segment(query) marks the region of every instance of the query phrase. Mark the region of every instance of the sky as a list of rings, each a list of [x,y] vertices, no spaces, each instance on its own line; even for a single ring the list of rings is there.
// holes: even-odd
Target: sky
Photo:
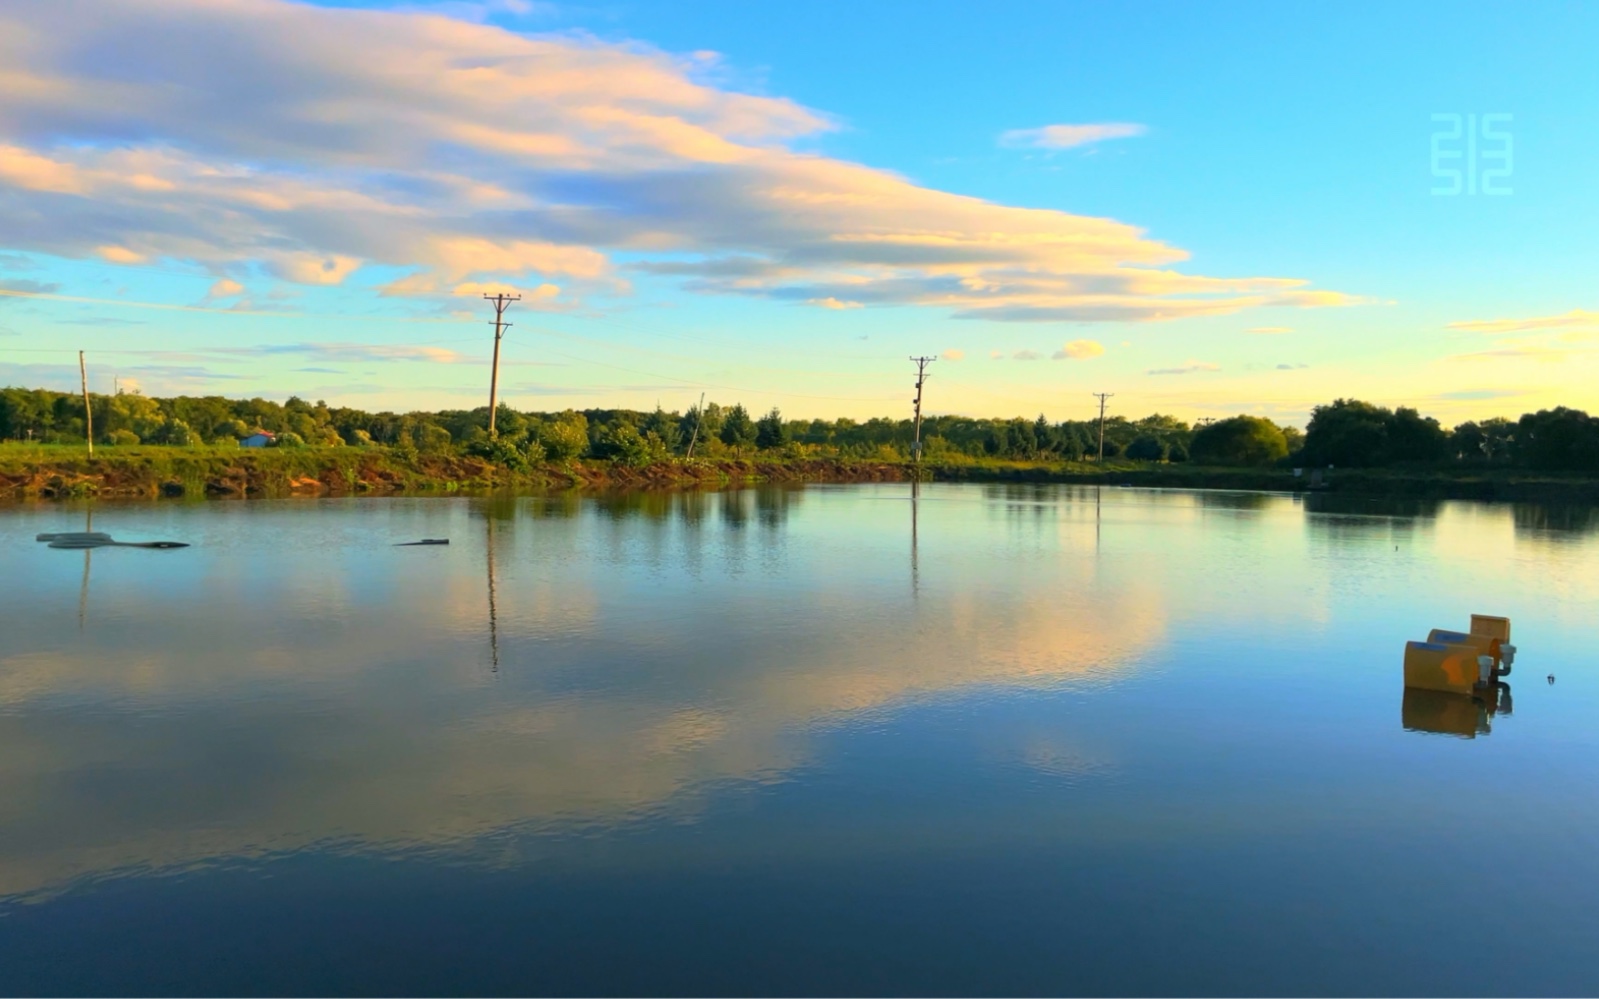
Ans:
[[[935,356],[925,400],[930,413],[1085,419],[1109,391],[1111,413],[1197,418],[1247,412],[1302,426],[1314,405],[1344,396],[1415,407],[1448,423],[1556,406],[1599,407],[1599,5],[1547,3],[1282,4],[1278,3],[631,3],[584,5],[513,0],[315,4],[265,0],[10,0],[0,8],[0,384],[75,389],[82,349],[94,391],[309,398],[367,409],[469,408],[487,403],[493,292],[517,293],[502,348],[501,400],[519,409],[690,407],[700,397],[803,417],[907,415],[917,356]]]

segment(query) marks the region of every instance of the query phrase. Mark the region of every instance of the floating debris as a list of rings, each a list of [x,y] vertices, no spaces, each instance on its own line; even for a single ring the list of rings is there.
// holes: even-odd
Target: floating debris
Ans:
[[[189,547],[189,543],[170,541],[131,542],[116,541],[110,535],[103,532],[65,532],[36,535],[36,541],[47,542],[49,548],[79,550],[106,547],[129,547],[153,549],[173,549]]]
[[[446,545],[450,543],[448,539],[423,539],[418,541],[402,543],[396,543],[396,547],[413,546]]]

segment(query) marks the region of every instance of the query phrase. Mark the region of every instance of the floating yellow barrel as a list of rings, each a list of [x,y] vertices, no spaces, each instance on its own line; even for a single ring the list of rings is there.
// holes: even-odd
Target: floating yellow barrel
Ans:
[[[1471,618],[1471,634],[1489,639],[1496,640],[1502,644],[1510,643],[1510,620],[1505,617],[1490,616],[1473,614]]]
[[[1479,686],[1490,685],[1495,678],[1509,674],[1516,647],[1509,644],[1510,620],[1504,617],[1473,614],[1469,632],[1461,632],[1436,628],[1431,630],[1426,641],[1407,642],[1404,658],[1404,684],[1408,688],[1469,694]]]
[[[1479,678],[1478,656],[1482,654],[1474,644],[1409,641],[1406,646],[1404,658],[1404,683],[1406,687],[1470,694]]]

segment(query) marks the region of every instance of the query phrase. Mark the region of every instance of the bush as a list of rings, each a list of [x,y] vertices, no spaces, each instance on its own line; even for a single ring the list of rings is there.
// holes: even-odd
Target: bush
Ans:
[[[658,457],[664,457],[666,450],[659,437],[652,435],[647,439],[631,424],[621,423],[604,430],[594,448],[596,456],[630,467],[643,467],[653,462]]]
[[[567,461],[578,458],[588,450],[589,446],[587,419],[580,413],[566,411],[553,421],[537,427],[536,439],[551,461]]]
[[[1126,458],[1142,461],[1164,461],[1168,456],[1169,450],[1167,444],[1155,436],[1145,435],[1134,440],[1128,447],[1126,451]]]
[[[514,470],[525,470],[528,465],[527,453],[511,439],[504,437],[499,437],[471,443],[465,449],[468,454],[483,458],[497,465]]]
[[[105,439],[105,444],[116,446],[125,446],[136,445],[140,443],[140,436],[128,430],[116,430],[107,435]]]
[[[443,427],[432,423],[423,423],[416,428],[415,441],[420,451],[426,454],[439,454],[449,450],[452,438],[450,432]]]
[[[169,419],[162,427],[159,435],[161,443],[179,446],[195,446],[203,443],[201,436],[183,420],[175,419]]]

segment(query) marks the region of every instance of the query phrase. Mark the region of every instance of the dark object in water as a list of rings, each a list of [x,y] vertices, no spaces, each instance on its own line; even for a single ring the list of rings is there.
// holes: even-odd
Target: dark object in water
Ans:
[[[49,548],[79,550],[106,547],[131,547],[153,549],[173,549],[189,547],[188,543],[169,541],[135,542],[119,542],[102,532],[66,532],[36,535],[36,541],[47,542]]]
[[[416,542],[399,543],[394,546],[398,547],[409,546],[440,545],[449,545],[449,539],[424,539]]]

